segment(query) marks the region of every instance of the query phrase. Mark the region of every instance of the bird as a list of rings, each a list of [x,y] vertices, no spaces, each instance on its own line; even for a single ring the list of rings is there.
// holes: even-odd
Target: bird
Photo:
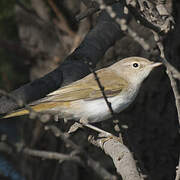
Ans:
[[[77,121],[85,117],[88,121],[88,123],[93,123],[103,121],[109,119],[112,115],[105,101],[102,91],[99,86],[95,78],[93,72],[85,77],[70,84],[60,88],[49,94],[45,97],[28,105],[36,112],[43,112],[52,114],[68,120],[72,119]],[[147,77],[154,68],[159,66],[163,63],[158,62],[154,62],[142,57],[129,57],[121,60],[108,67],[100,69],[96,71],[97,76],[103,88],[108,101],[110,103],[114,113],[119,113],[125,109],[133,102],[136,97],[138,93],[142,83]],[[21,116],[29,113],[28,109],[21,109],[9,113],[2,118],[10,118],[16,116]]]

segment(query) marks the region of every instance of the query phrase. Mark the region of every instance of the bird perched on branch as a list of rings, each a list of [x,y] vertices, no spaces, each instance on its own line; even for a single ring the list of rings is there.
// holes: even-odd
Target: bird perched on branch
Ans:
[[[88,119],[89,123],[101,121],[105,120],[111,117],[111,113],[106,103],[101,90],[95,78],[93,72],[87,76],[79,80],[57,90],[47,95],[46,97],[34,102],[29,105],[34,111],[39,112],[45,112],[53,114],[58,114],[61,118],[72,119],[76,119],[78,120],[83,117]],[[154,67],[161,65],[161,63],[153,62],[141,57],[130,57],[119,61],[116,63],[106,68],[101,69],[96,72],[98,78],[101,84],[104,88],[104,92],[108,100],[111,104],[112,109],[115,113],[119,113],[131,104],[135,98],[144,79],[147,77]],[[29,113],[29,111],[25,109],[20,109],[9,114],[3,117],[7,118],[24,115]]]

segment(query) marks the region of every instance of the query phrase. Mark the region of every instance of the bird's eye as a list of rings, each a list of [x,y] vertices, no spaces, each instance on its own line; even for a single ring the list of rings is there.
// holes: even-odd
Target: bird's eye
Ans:
[[[139,64],[137,63],[133,63],[133,67],[136,68],[140,67],[139,66]]]

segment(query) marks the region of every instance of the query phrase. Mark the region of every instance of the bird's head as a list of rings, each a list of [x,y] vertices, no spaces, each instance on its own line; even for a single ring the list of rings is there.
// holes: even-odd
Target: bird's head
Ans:
[[[138,85],[142,83],[143,81],[149,74],[153,69],[154,68],[159,66],[163,64],[162,63],[150,61],[147,59],[140,57],[131,57],[118,61],[120,62],[115,63],[112,67],[120,76],[132,84]]]

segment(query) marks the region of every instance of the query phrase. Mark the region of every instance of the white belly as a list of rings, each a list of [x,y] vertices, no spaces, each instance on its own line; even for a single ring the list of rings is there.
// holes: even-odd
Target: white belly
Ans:
[[[111,117],[111,114],[109,109],[103,97],[102,99],[84,101],[82,100],[81,99],[82,105],[79,112],[78,113],[74,113],[74,118],[87,117],[90,123],[95,122],[101,121],[107,119]],[[119,113],[120,112],[130,105],[133,100],[135,99],[137,93],[138,92],[131,89],[131,93],[129,92],[124,93],[120,93],[120,95],[116,95],[118,96],[108,98],[108,101],[112,103],[111,104],[112,108],[115,113]]]
[[[88,119],[88,120],[90,123],[95,122],[102,121],[107,119],[111,117],[111,114],[109,109],[103,97],[99,99],[93,100],[79,100],[72,102],[71,107],[61,107],[60,109],[57,107],[53,109],[53,110],[58,112],[60,117],[62,118],[63,117],[67,119],[76,119],[78,120],[83,117]],[[118,95],[114,97],[109,97],[108,100],[111,104],[112,108],[115,113],[119,113],[120,112],[130,105],[135,98],[137,94],[139,88],[137,89],[132,88],[127,92],[122,92]]]

